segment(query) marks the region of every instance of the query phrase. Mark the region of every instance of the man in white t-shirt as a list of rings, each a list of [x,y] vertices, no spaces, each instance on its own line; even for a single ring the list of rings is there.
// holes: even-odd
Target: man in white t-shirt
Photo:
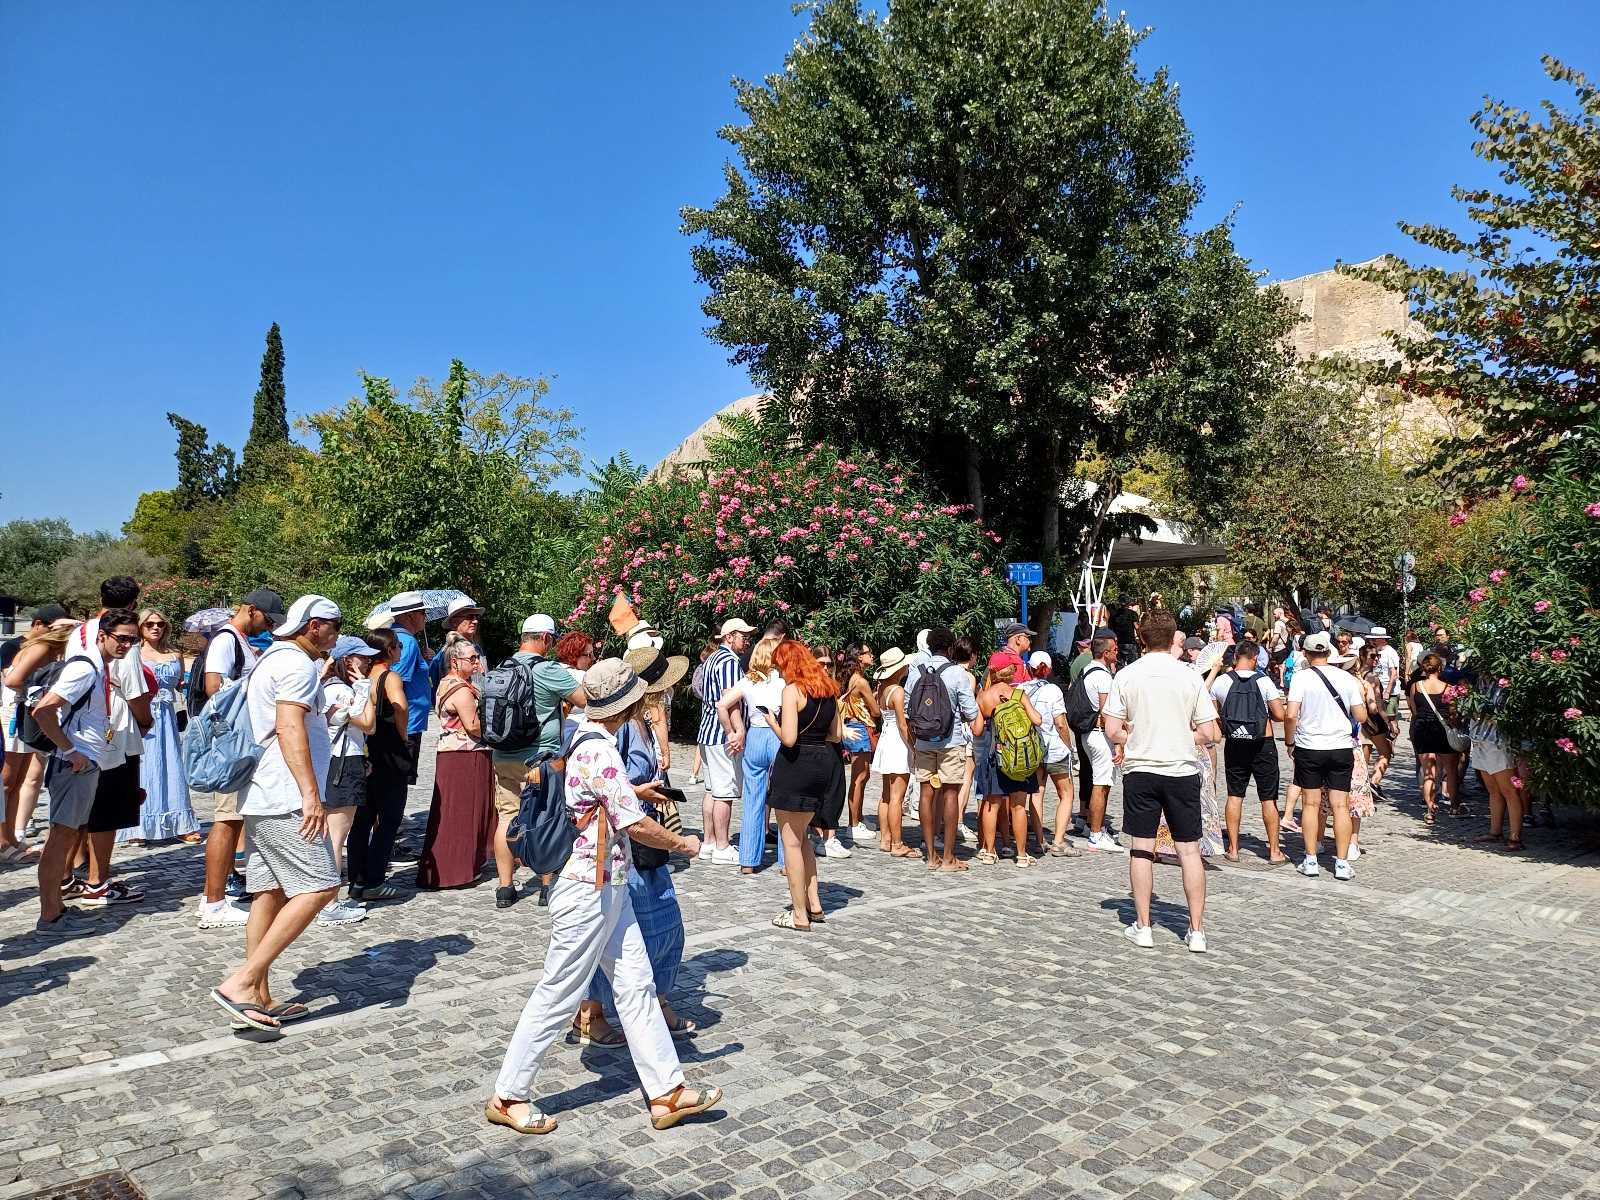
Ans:
[[[1138,628],[1144,656],[1119,670],[1103,709],[1106,738],[1123,749],[1122,774],[1124,831],[1131,837],[1130,876],[1136,919],[1123,933],[1135,945],[1146,949],[1154,946],[1150,917],[1155,841],[1163,817],[1176,847],[1190,919],[1185,941],[1190,952],[1203,953],[1207,949],[1203,923],[1206,884],[1199,846],[1201,831],[1201,779],[1196,747],[1220,741],[1216,710],[1197,671],[1173,657],[1171,650],[1176,618],[1164,609],[1146,614]]]
[[[243,879],[234,869],[243,824],[236,793],[215,793],[212,798],[214,808],[213,821],[207,836],[203,893],[199,905],[200,928],[218,928],[246,924],[249,909],[241,902],[245,896]],[[206,698],[213,696],[223,687],[249,673],[259,655],[247,639],[281,624],[286,618],[283,598],[273,590],[261,587],[244,596],[231,619],[213,634],[206,650],[203,676]]]
[[[1377,660],[1374,668],[1386,715],[1392,720],[1398,718],[1401,672],[1400,658],[1385,627],[1376,625],[1367,636],[1367,642],[1377,650]]]
[[[1209,689],[1221,723],[1226,791],[1227,860],[1237,862],[1244,795],[1253,777],[1268,839],[1269,864],[1278,865],[1289,861],[1281,851],[1277,798],[1280,781],[1273,721],[1281,722],[1285,716],[1282,692],[1266,674],[1256,669],[1258,644],[1248,636],[1239,643],[1234,668],[1217,676]],[[1235,688],[1255,688],[1259,701],[1243,692],[1230,707],[1229,698]]]
[[[1307,853],[1298,870],[1307,878],[1320,874],[1316,851],[1322,832],[1321,795],[1326,788],[1333,819],[1336,850],[1334,874],[1337,880],[1353,879],[1353,869],[1347,859],[1353,828],[1349,800],[1359,725],[1368,719],[1361,688],[1356,679],[1340,667],[1347,659],[1333,654],[1333,641],[1326,631],[1307,636],[1302,646],[1307,663],[1296,671],[1289,688],[1284,731],[1285,744],[1294,760],[1294,783],[1302,792],[1302,829]]]
[[[75,937],[93,931],[64,910],[61,882],[94,808],[96,793],[103,768],[120,760],[111,720],[111,700],[115,686],[107,668],[139,643],[138,618],[130,609],[109,609],[98,619],[72,631],[61,671],[32,711],[41,731],[57,747],[47,767],[45,786],[49,789],[51,825],[39,863],[40,918],[34,929],[43,936]],[[88,630],[85,644],[79,645],[78,634]]]
[[[1078,736],[1081,772],[1090,782],[1085,844],[1088,849],[1121,853],[1123,848],[1105,827],[1107,805],[1117,766],[1121,762],[1122,750],[1107,739],[1102,720],[1092,730]],[[1089,651],[1092,657],[1078,678],[1095,708],[1103,712],[1106,700],[1112,689],[1119,656],[1118,637],[1103,628],[1090,642]]]
[[[1039,729],[1044,745],[1043,775],[1055,785],[1057,801],[1052,844],[1049,851],[1053,856],[1076,857],[1083,853],[1070,845],[1067,835],[1073,809],[1072,760],[1072,732],[1066,720],[1064,693],[1052,678],[1053,660],[1046,651],[1034,651],[1027,658],[1031,678],[1021,684],[1020,688],[1043,719]],[[1037,818],[1042,825],[1043,789],[1034,792],[1038,806]]]
[[[264,750],[253,775],[241,793],[240,808],[250,846],[245,883],[253,898],[246,933],[246,961],[211,991],[211,998],[239,1023],[263,1031],[308,1014],[303,1004],[273,1005],[267,974],[274,960],[294,941],[337,893],[340,881],[320,792],[332,758],[320,664],[336,644],[341,624],[340,609],[325,597],[310,595],[297,598],[246,682],[246,705],[254,737]]]

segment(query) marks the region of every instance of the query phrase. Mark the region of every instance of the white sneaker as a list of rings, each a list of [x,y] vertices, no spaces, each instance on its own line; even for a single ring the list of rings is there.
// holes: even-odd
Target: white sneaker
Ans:
[[[823,856],[833,858],[847,859],[853,856],[852,851],[843,844],[835,834],[828,838],[818,853]]]
[[[714,850],[710,856],[709,861],[714,865],[738,865],[740,861],[739,850],[732,845]]]
[[[201,898],[199,909],[199,929],[210,929],[246,925],[249,918],[249,908],[226,898],[213,904]]]
[[[1347,860],[1335,858],[1333,872],[1335,880],[1344,881],[1352,880],[1354,875],[1353,869]]]
[[[365,906],[357,902],[342,899],[326,905],[317,918],[320,923],[337,925],[360,922],[368,916]]]
[[[870,841],[875,837],[875,832],[863,822],[855,825],[849,831],[854,843],[858,843]]]
[[[1207,953],[1206,937],[1203,931],[1191,929],[1187,933],[1185,939],[1188,950],[1192,953]]]
[[[1125,853],[1125,849],[1102,829],[1089,836],[1085,843],[1088,849],[1108,852]]]
[[[1314,878],[1320,876],[1320,868],[1314,855],[1307,854],[1297,869],[1299,873],[1308,878]]]
[[[1363,852],[1359,844],[1352,842],[1347,853],[1346,862],[1353,863],[1361,857]]]
[[[969,846],[977,844],[977,839],[975,834],[962,823],[958,825],[958,832],[957,830],[958,841]]]
[[[1140,926],[1135,923],[1124,928],[1123,936],[1135,946],[1141,948],[1153,948],[1154,944],[1152,927],[1147,926]]]
[[[713,858],[713,856],[716,851],[714,846],[710,841],[703,838],[700,851],[697,856],[698,860],[710,862]]]

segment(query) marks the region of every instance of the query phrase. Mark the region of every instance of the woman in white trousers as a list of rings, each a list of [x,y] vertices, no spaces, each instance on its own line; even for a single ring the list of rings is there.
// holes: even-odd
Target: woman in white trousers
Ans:
[[[524,1134],[547,1134],[558,1126],[532,1102],[532,1090],[545,1054],[565,1033],[587,992],[596,967],[608,975],[630,1053],[648,1098],[652,1127],[666,1129],[721,1102],[720,1088],[686,1088],[679,1059],[657,999],[648,955],[633,913],[627,883],[631,862],[630,839],[693,858],[700,850],[698,837],[678,837],[645,816],[615,743],[615,732],[632,717],[645,696],[645,683],[619,658],[598,662],[583,676],[588,716],[577,728],[565,764],[565,799],[579,835],[550,892],[551,933],[541,980],[526,1003],[484,1114],[489,1121]]]

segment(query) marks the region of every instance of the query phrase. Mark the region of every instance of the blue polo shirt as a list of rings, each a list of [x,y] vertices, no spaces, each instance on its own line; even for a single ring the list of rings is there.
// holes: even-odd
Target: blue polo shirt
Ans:
[[[393,669],[402,681],[408,707],[408,734],[414,735],[422,733],[427,727],[432,703],[433,693],[427,663],[422,656],[420,645],[415,637],[404,630],[395,627],[394,631],[401,647],[400,656]]]

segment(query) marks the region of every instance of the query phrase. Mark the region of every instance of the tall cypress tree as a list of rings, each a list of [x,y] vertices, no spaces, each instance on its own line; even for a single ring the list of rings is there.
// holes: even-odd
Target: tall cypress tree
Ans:
[[[243,452],[243,472],[248,478],[271,448],[289,442],[284,375],[284,353],[279,325],[274,321],[266,335],[266,345],[260,367],[260,382],[255,396],[251,430]]]

